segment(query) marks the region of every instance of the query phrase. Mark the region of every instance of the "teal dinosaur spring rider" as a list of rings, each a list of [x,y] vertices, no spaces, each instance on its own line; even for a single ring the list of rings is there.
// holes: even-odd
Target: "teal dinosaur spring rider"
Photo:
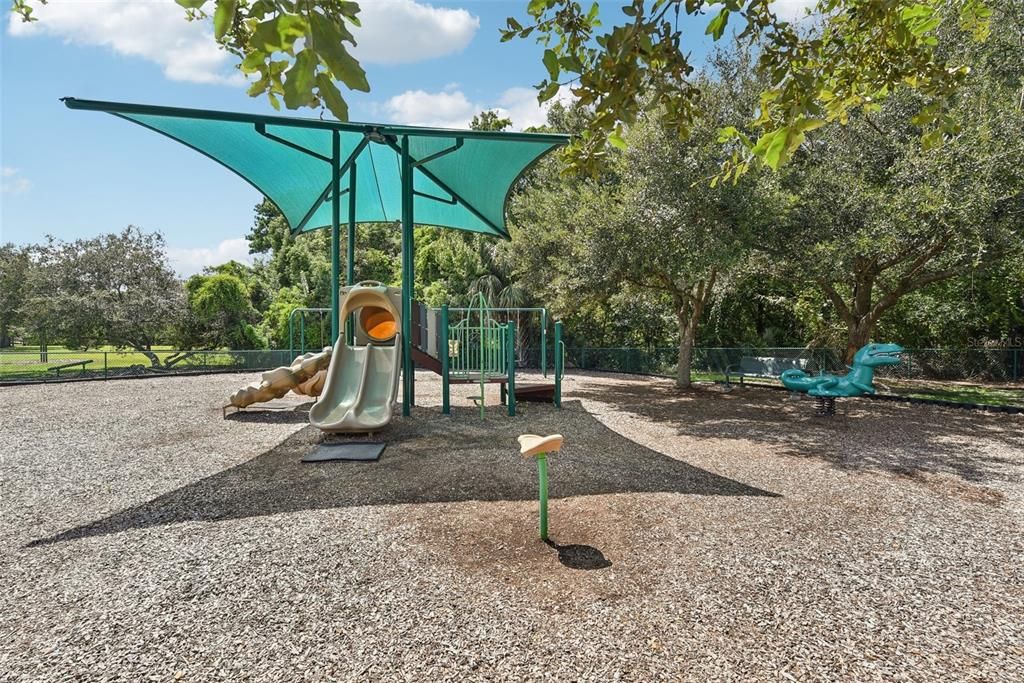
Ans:
[[[900,364],[901,359],[900,355],[905,350],[898,344],[867,344],[855,354],[849,374],[838,376],[822,372],[815,377],[799,369],[788,369],[779,376],[782,383],[789,391],[805,393],[816,398],[816,413],[821,416],[831,416],[835,414],[835,399],[842,397],[853,397],[876,393],[873,383],[874,367]]]

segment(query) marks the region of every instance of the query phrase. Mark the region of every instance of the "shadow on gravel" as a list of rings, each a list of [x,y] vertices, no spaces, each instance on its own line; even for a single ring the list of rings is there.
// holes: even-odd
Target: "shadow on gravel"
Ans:
[[[243,423],[290,424],[308,423],[309,419],[308,413],[314,402],[310,401],[299,405],[276,408],[269,408],[265,407],[253,409],[245,409],[227,414],[224,419],[228,421]]]
[[[560,411],[549,405],[532,405],[522,411],[528,415],[515,418],[498,415],[495,409],[481,421],[474,408],[454,409],[451,417],[439,415],[435,408],[417,408],[412,418],[398,418],[388,430],[374,436],[374,440],[387,440],[388,448],[379,462],[341,462],[302,464],[298,460],[320,442],[320,432],[311,426],[298,432],[274,448],[246,462],[106,518],[27,544],[31,546],[188,521],[215,521],[311,510],[358,506],[455,502],[535,500],[537,493],[536,468],[519,455],[516,436],[524,432],[564,434],[564,449],[550,459],[550,494],[552,498],[619,493],[664,492],[694,495],[777,497],[771,493],[703,470],[642,446],[609,429],[573,401]]]
[[[548,540],[546,544],[558,552],[558,560],[562,565],[572,569],[583,570],[598,570],[612,566],[612,562],[608,560],[600,550],[592,546],[579,544],[560,545],[552,541]]]
[[[743,439],[770,447],[775,453],[823,459],[843,469],[885,471],[900,474],[945,473],[976,484],[1020,476],[1022,460],[995,456],[985,447],[990,444],[1016,453],[1024,452],[1024,432],[1020,416],[861,399],[839,399],[835,418],[815,417],[813,399],[792,400],[786,391],[738,387],[727,393],[705,389],[678,390],[669,382],[635,382],[612,385],[581,379],[573,391],[573,396],[604,403],[613,410],[631,414],[645,420],[671,426],[679,435],[700,439]]]

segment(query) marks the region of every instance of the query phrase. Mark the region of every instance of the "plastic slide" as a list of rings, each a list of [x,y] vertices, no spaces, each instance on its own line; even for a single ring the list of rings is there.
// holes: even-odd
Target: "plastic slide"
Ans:
[[[246,386],[233,393],[229,399],[229,407],[243,408],[257,402],[264,402],[283,397],[289,390],[301,395],[318,396],[324,386],[326,370],[332,355],[332,347],[325,347],[323,351],[316,353],[308,353],[297,357],[290,366],[285,366],[263,373],[260,383]]]
[[[365,340],[366,344],[349,346],[343,337],[338,339],[327,372],[325,386],[319,400],[309,412],[310,423],[326,432],[367,432],[379,430],[390,422],[397,395],[399,374],[401,366],[400,317],[388,288],[376,283],[360,283],[349,290],[341,306],[340,319],[347,320],[350,314],[357,312],[356,341]]]

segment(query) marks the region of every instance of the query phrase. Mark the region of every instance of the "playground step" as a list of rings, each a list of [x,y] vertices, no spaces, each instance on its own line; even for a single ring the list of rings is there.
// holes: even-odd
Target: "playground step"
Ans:
[[[554,395],[555,387],[554,383],[543,383],[539,384],[516,384],[515,389],[515,396],[517,401],[538,402],[546,402],[550,403],[554,401]]]

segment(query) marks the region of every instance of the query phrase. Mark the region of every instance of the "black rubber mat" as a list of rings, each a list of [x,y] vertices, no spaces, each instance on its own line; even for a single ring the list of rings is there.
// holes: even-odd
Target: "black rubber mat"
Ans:
[[[309,463],[313,462],[342,461],[375,461],[379,459],[386,447],[386,443],[372,442],[350,442],[348,443],[328,443],[322,444],[302,458],[302,462]]]

